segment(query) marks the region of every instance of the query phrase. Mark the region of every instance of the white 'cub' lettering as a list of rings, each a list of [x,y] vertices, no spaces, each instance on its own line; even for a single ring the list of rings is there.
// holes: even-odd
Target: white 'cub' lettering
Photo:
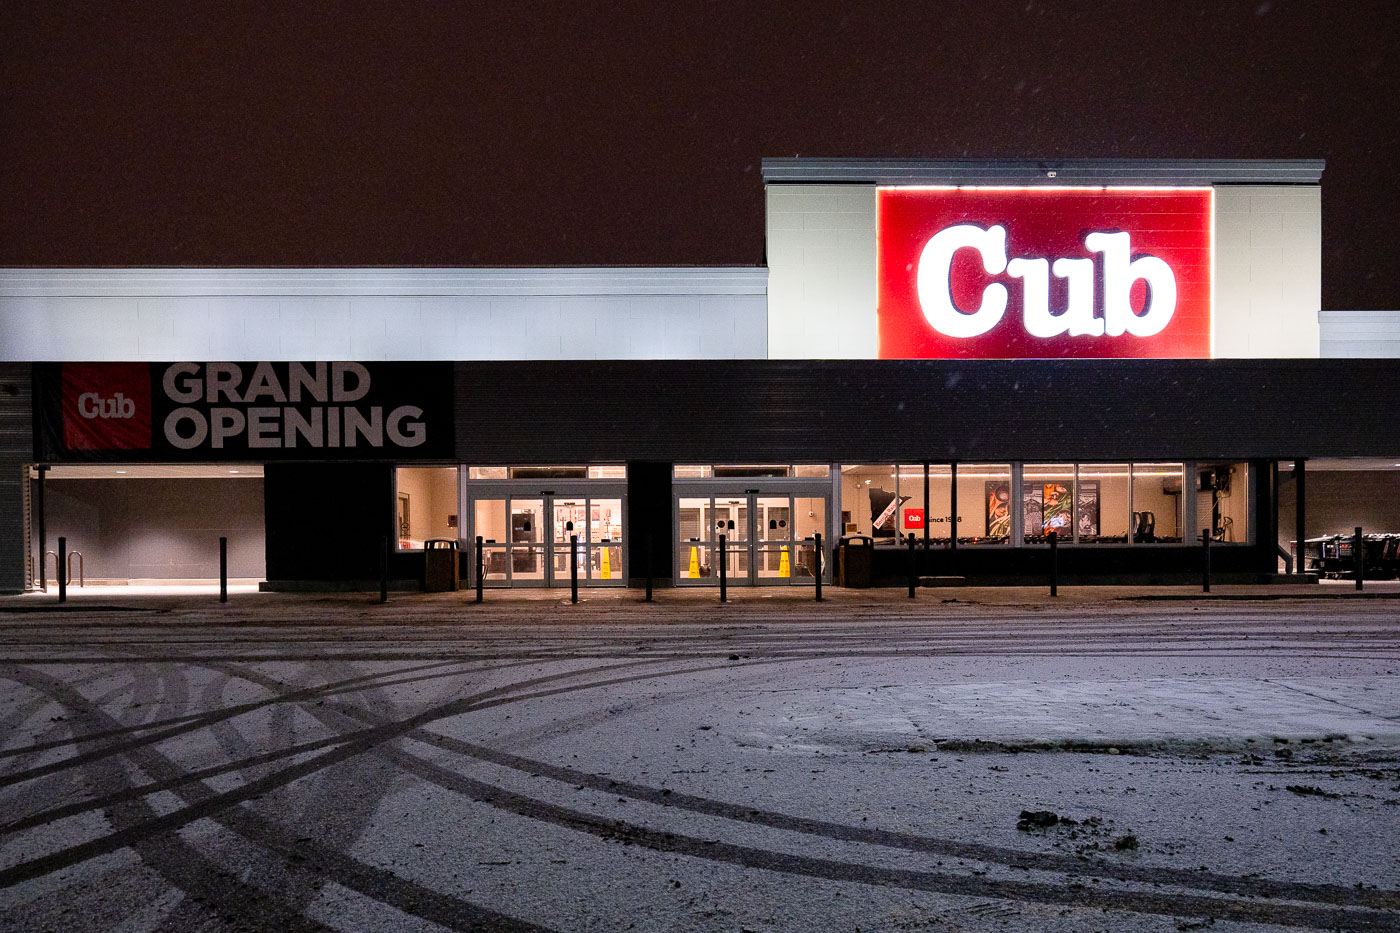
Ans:
[[[1023,317],[1027,332],[1040,339],[1058,336],[1154,336],[1166,327],[1176,310],[1177,288],[1173,271],[1163,259],[1148,255],[1133,260],[1128,232],[1091,232],[1083,238],[1086,250],[1103,255],[1104,318],[1095,317],[1093,258],[1065,258],[1007,258],[1006,228],[998,224],[986,229],[962,223],[939,231],[925,244],[918,263],[917,292],[924,315],[934,330],[953,338],[973,338],[987,333],[1000,323],[1008,305],[1008,287],[995,281],[984,288],[979,308],[965,313],[952,301],[950,274],[954,256],[958,249],[969,248],[977,251],[989,276],[1003,273],[1021,280]],[[1052,313],[1049,307],[1049,273],[1068,281],[1068,305],[1062,313]],[[1141,314],[1133,310],[1130,297],[1132,286],[1140,279],[1148,285],[1148,300]]]

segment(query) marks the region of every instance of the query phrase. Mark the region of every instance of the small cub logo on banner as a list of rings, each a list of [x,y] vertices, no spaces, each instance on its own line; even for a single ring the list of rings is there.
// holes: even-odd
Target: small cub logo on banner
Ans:
[[[62,367],[62,415],[65,447],[70,450],[147,450],[151,448],[151,410],[149,365],[144,363],[65,363]]]
[[[905,509],[903,515],[905,528],[913,528],[922,529],[925,525],[925,513],[923,509]]]

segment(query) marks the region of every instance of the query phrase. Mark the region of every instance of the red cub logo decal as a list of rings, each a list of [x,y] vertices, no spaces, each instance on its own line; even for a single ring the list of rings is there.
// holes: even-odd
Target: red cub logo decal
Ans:
[[[64,363],[62,367],[62,410],[65,447],[70,450],[147,450],[151,448],[151,411],[149,366],[143,363],[87,364]]]

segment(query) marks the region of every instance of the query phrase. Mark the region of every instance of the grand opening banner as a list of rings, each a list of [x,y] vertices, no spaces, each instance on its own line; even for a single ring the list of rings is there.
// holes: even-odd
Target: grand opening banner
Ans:
[[[1212,190],[1202,188],[899,188],[877,190],[879,358],[890,359],[1210,358],[1212,348]]]
[[[147,461],[404,460],[449,459],[454,455],[452,404],[453,370],[451,363],[265,362],[80,363],[36,363],[36,448],[42,461]]]

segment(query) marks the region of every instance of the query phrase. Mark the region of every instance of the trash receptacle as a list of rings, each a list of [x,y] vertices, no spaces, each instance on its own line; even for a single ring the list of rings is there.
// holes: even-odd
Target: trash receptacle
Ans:
[[[867,588],[873,585],[873,563],[874,541],[872,537],[864,535],[848,535],[840,538],[838,544],[838,582],[841,587]]]
[[[446,592],[458,590],[460,581],[457,549],[458,541],[451,539],[430,539],[425,542],[425,558],[424,589],[429,592]]]

